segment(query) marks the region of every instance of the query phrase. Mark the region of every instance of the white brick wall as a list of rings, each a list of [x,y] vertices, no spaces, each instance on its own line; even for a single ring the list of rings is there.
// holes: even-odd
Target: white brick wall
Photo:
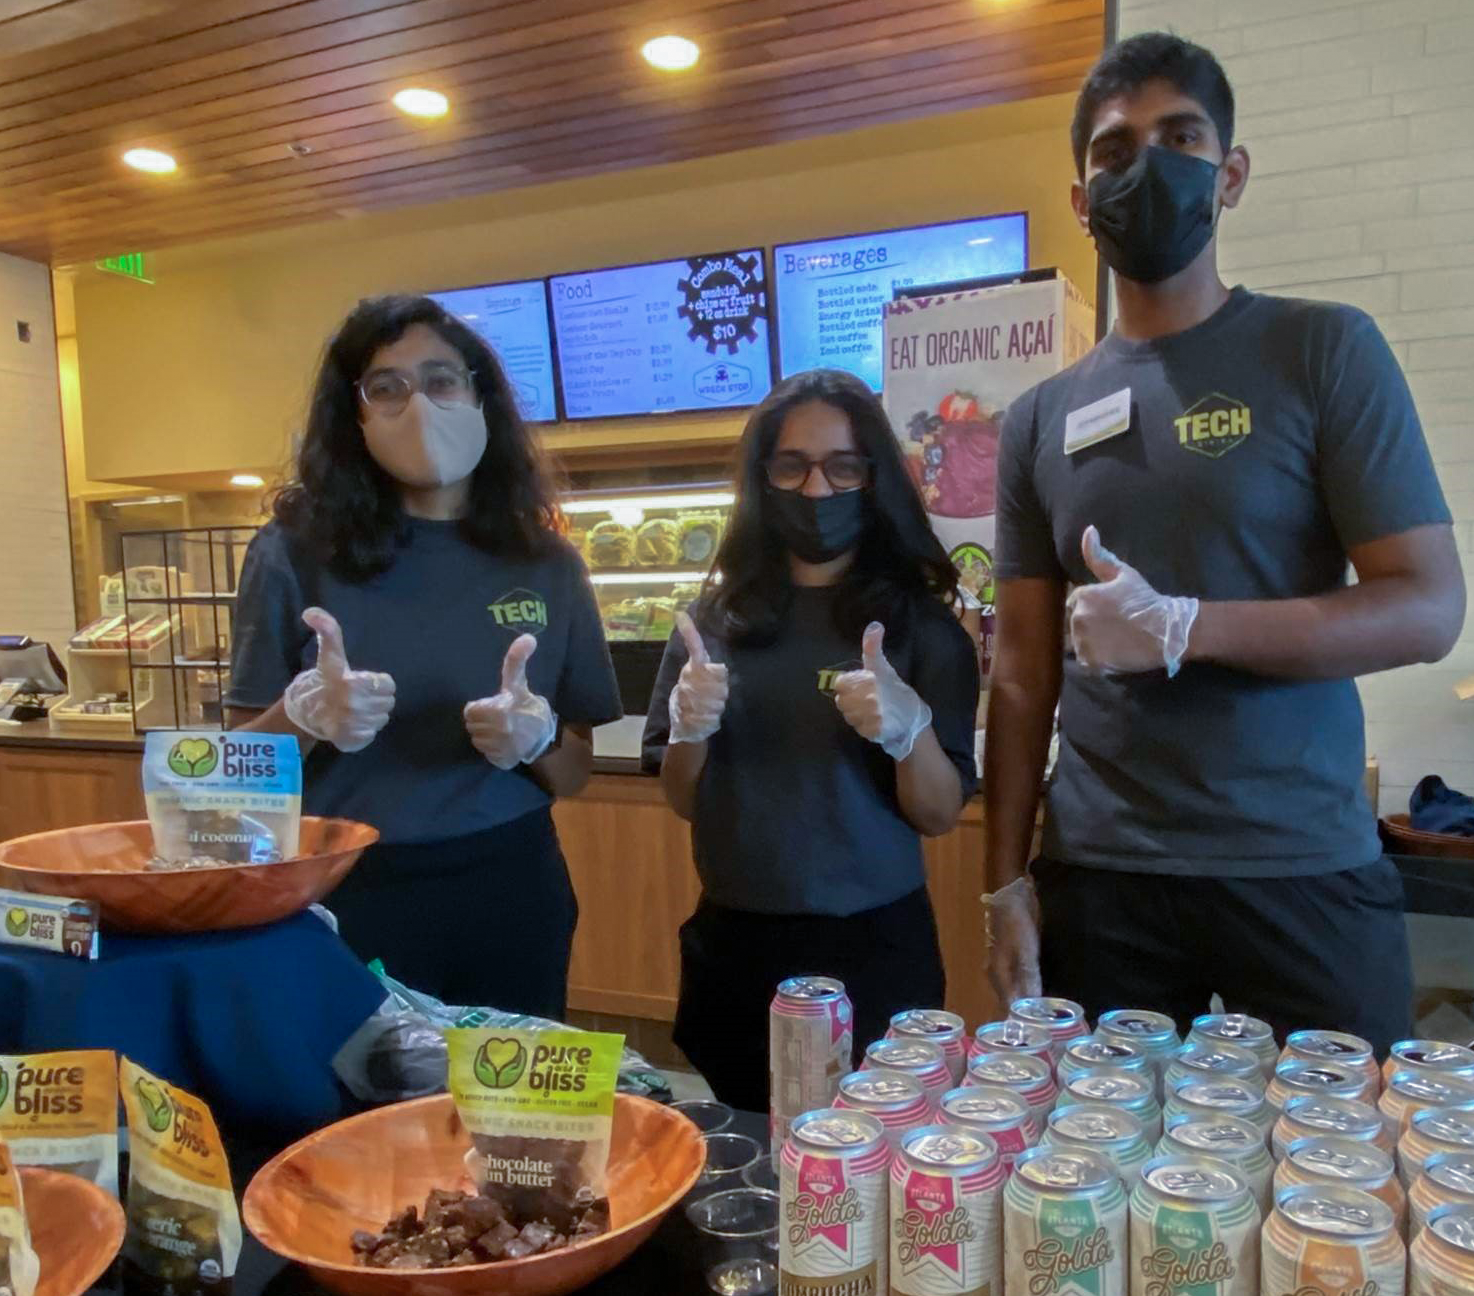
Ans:
[[[76,626],[70,565],[69,529],[54,326],[50,290],[50,271],[46,266],[0,254],[0,633],[24,633],[56,644],[59,656]],[[19,341],[17,320],[30,324],[31,342]]]
[[[1237,139],[1249,148],[1254,169],[1244,207],[1224,221],[1221,256],[1226,277],[1255,289],[1355,303],[1375,315],[1407,372],[1455,519],[1466,568],[1474,574],[1474,151],[1467,142],[1474,101],[1474,0],[1120,0],[1120,35],[1156,28],[1175,30],[1219,54],[1239,100]],[[1368,720],[1368,749],[1381,760],[1383,812],[1404,810],[1411,785],[1427,771],[1474,793],[1474,703],[1456,704],[1452,684],[1474,671],[1473,616],[1458,647],[1446,662],[1380,674],[1360,681]]]

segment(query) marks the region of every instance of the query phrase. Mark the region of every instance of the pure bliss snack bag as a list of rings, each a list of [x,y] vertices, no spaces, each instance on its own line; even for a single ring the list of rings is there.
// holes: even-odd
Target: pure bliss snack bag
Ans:
[[[624,1037],[574,1030],[528,1031],[475,1028],[448,1030],[449,1088],[473,1143],[466,1166],[483,1193],[498,1200],[514,1219],[546,1220],[563,1232],[576,1225],[606,1194],[605,1180],[616,1082]]]
[[[117,1061],[112,1051],[98,1050],[11,1056],[0,1056],[0,1140],[7,1144],[16,1163],[67,1172],[88,1179],[114,1194],[118,1194]]]
[[[8,1149],[0,1141],[0,1292],[8,1296],[33,1296],[39,1277],[39,1260],[32,1246],[23,1200],[22,1187],[18,1172]]]
[[[175,1296],[228,1292],[241,1246],[241,1225],[226,1158],[215,1121],[205,1103],[122,1058],[119,1078],[130,1134],[131,1167],[127,1201],[127,1231],[123,1253],[125,1261],[146,1287]]]
[[[0,926],[0,943],[53,952],[91,960],[98,958],[99,911],[96,904],[85,900],[0,890],[0,909],[4,916]]]
[[[171,864],[203,859],[233,864],[277,862],[298,855],[302,782],[300,747],[294,736],[254,732],[206,733],[155,731],[147,734],[143,767],[144,792],[158,858]]]

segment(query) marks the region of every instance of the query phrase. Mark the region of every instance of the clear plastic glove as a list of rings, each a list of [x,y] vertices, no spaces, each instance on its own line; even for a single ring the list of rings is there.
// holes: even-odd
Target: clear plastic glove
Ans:
[[[521,764],[530,764],[539,758],[553,742],[557,729],[556,716],[547,700],[531,691],[527,684],[526,667],[537,646],[536,637],[525,633],[510,645],[503,660],[501,689],[495,696],[467,703],[463,713],[464,721],[473,745],[492,764],[502,770],[510,770]]]
[[[1032,879],[1024,874],[994,893],[983,895],[988,976],[1001,1004],[1006,1006],[1023,997],[1036,997],[1042,994],[1040,967],[1040,914]]]
[[[861,736],[879,744],[888,755],[899,762],[910,755],[917,739],[932,722],[932,710],[899,675],[883,654],[884,626],[872,622],[864,633],[862,654],[863,670],[842,673],[835,682],[835,698],[842,716]]]
[[[348,754],[366,748],[388,722],[395,702],[395,682],[389,674],[349,669],[341,629],[334,616],[315,606],[304,611],[302,620],[317,634],[317,665],[297,675],[286,688],[283,701],[287,717],[299,730]]]
[[[677,613],[677,626],[689,656],[669,697],[670,743],[698,743],[709,739],[720,727],[729,694],[728,667],[723,664],[711,662],[703,641],[690,616],[684,611]]]
[[[1076,588],[1069,599],[1070,629],[1078,662],[1090,670],[1121,673],[1141,672],[1165,668],[1170,678],[1178,672],[1200,604],[1196,598],[1160,595],[1137,571],[1103,547],[1095,526],[1088,526],[1081,537],[1084,562],[1100,583]]]

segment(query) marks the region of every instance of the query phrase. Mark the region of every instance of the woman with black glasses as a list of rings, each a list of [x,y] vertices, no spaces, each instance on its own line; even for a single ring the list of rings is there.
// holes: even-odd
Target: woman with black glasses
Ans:
[[[560,535],[554,497],[504,371],[483,340],[429,298],[385,297],[361,302],[330,341],[318,375],[293,481],[275,498],[274,516],[248,548],[238,597],[228,707],[237,726],[298,734],[306,750],[304,812],[366,820],[382,836],[328,901],[349,944],[365,958],[381,957],[394,977],[448,1001],[562,1017],[577,906],[549,812],[553,798],[581,791],[592,769],[591,727],[619,717],[618,694],[595,600],[581,561]]]
[[[813,371],[784,381],[751,416],[740,444],[736,505],[705,592],[667,646],[644,732],[647,765],[659,767],[667,800],[692,826],[693,849],[703,891],[696,911],[681,930],[682,975],[675,1038],[721,1099],[746,1111],[767,1107],[767,1007],[777,983],[788,975],[838,975],[851,991],[858,1048],[884,1033],[891,1014],[909,1007],[942,1005],[946,982],[924,876],[920,838],[951,830],[975,785],[974,728],[980,678],[973,643],[955,618],[957,576],[934,535],[880,401],[859,378],[837,371]]]

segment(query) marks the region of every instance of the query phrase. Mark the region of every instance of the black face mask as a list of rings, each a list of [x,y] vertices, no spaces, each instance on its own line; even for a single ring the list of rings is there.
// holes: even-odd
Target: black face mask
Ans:
[[[789,491],[770,489],[769,494],[778,531],[789,550],[801,560],[816,564],[832,561],[855,548],[868,525],[869,515],[868,492],[864,489],[850,490],[816,498],[805,495],[801,490]]]
[[[1157,283],[1182,271],[1201,253],[1213,234],[1217,166],[1207,161],[1155,145],[1143,149],[1125,170],[1102,172],[1089,183],[1089,227],[1102,257],[1118,274],[1137,283]]]

